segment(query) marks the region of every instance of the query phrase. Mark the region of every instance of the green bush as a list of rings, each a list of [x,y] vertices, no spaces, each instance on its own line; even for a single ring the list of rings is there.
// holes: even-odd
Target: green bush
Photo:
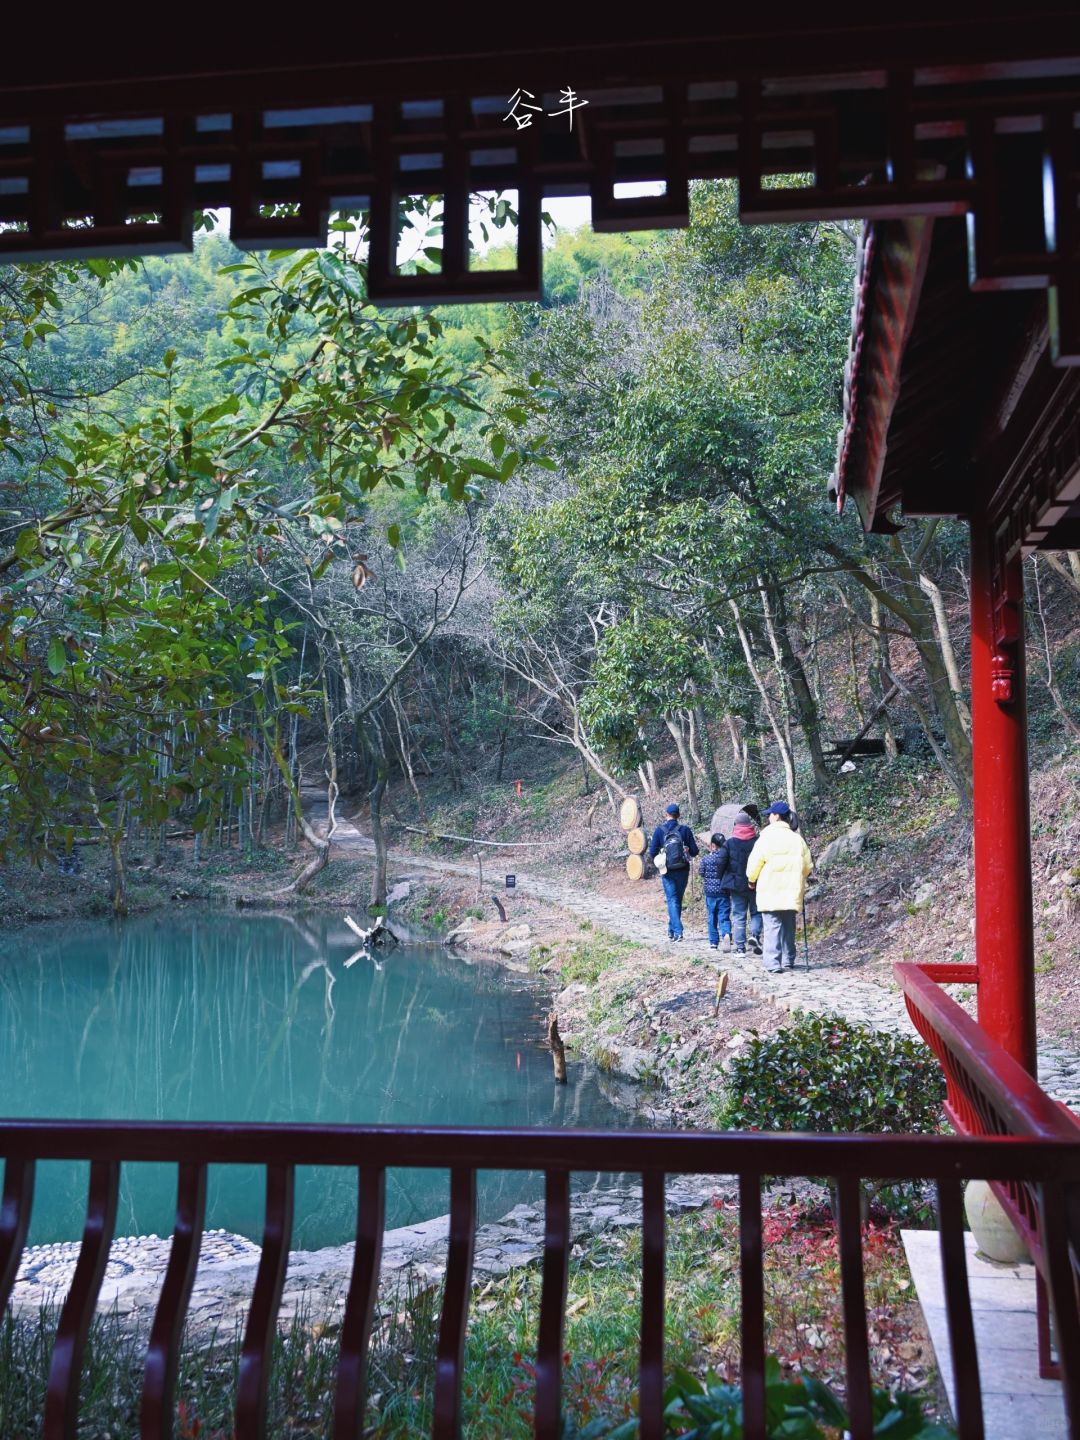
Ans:
[[[801,1016],[791,1025],[765,1038],[754,1036],[746,1050],[731,1063],[720,1120],[725,1127],[771,1131],[931,1133],[941,1129],[945,1084],[940,1068],[929,1049],[917,1040],[831,1017]]]
[[[849,1419],[845,1406],[829,1386],[810,1375],[785,1379],[775,1357],[766,1360],[766,1431],[769,1436],[784,1436],[788,1440],[822,1440],[849,1432]],[[664,1434],[688,1440],[742,1440],[744,1433],[741,1389],[724,1383],[712,1372],[702,1380],[679,1369],[665,1393]],[[873,1434],[895,1436],[899,1440],[949,1440],[956,1432],[925,1417],[919,1398],[902,1392],[895,1395],[875,1388],[872,1393]],[[569,1430],[574,1440],[636,1440],[639,1428],[636,1418],[613,1427],[602,1418],[577,1431]]]

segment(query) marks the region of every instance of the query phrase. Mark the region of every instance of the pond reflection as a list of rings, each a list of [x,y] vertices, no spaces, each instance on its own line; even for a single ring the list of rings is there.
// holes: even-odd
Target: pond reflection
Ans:
[[[550,1055],[543,1047],[543,997],[527,983],[486,964],[471,965],[437,947],[398,947],[379,968],[364,960],[345,968],[357,941],[336,917],[196,915],[185,912],[112,924],[34,928],[5,938],[0,949],[0,1112],[7,1116],[136,1119],[451,1124],[625,1128],[635,1119],[606,1098],[602,1077],[587,1066],[571,1066],[568,1086],[553,1086]],[[325,1168],[298,1172],[295,1248],[313,1248],[350,1239],[355,1223],[355,1173]],[[87,1166],[51,1163],[40,1166],[30,1243],[74,1237],[80,1232],[86,1197]],[[171,1229],[176,1167],[124,1166],[117,1234],[166,1233]],[[263,1200],[262,1172],[254,1167],[211,1167],[206,1224],[259,1238]],[[444,1212],[449,1207],[446,1172],[394,1171],[387,1181],[387,1224],[394,1227]],[[481,1213],[488,1218],[542,1192],[538,1176],[485,1173],[481,1178]]]

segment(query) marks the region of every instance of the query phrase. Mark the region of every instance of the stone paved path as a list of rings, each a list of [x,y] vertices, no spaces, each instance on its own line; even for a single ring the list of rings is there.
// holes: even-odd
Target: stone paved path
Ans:
[[[797,969],[779,976],[765,973],[759,957],[728,954],[719,958],[703,938],[686,938],[681,953],[716,964],[740,977],[751,992],[788,1009],[836,1015],[877,1028],[915,1034],[899,990],[812,961],[809,971],[803,968],[802,955]],[[589,893],[528,872],[516,861],[518,894],[542,899],[591,922],[616,936],[656,948],[668,947],[666,917],[646,915],[612,898]],[[1080,1112],[1080,1055],[1056,1043],[1044,1042],[1038,1046],[1039,1080],[1049,1095]],[[390,858],[397,875],[420,872],[458,874],[475,880],[476,865],[392,852]],[[335,843],[345,849],[372,851],[372,843],[347,822],[335,834]]]

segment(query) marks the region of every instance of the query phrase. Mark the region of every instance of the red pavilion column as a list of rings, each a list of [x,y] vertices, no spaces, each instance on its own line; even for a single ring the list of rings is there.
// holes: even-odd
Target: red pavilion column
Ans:
[[[995,562],[994,535],[984,516],[971,517],[972,712],[976,950],[979,972],[977,1020],[1030,1073],[1036,1075],[1033,921],[1022,560],[1018,557],[1000,568]]]

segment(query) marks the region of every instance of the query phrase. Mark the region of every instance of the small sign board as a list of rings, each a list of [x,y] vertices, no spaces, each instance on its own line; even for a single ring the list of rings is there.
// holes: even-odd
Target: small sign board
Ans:
[[[516,874],[507,874],[505,878],[505,885],[507,890],[516,888]]]

